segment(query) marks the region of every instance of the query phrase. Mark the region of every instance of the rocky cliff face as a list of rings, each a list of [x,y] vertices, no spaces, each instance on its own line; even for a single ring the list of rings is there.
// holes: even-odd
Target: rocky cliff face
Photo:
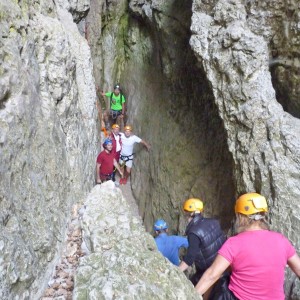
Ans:
[[[0,299],[34,299],[43,290],[56,259],[60,244],[64,238],[67,220],[72,203],[82,198],[90,189],[94,182],[94,163],[97,150],[97,127],[95,113],[95,91],[90,52],[87,43],[80,35],[70,13],[60,5],[47,1],[0,1],[1,16],[0,21],[1,40],[0,55],[1,59],[0,76],[0,140],[1,162],[0,175],[1,179],[0,194],[0,247],[1,251]],[[70,4],[74,12],[83,13],[78,1],[78,7]]]
[[[228,146],[233,156],[235,177],[237,192],[257,190],[269,199],[271,220],[273,227],[288,236],[295,246],[299,248],[298,230],[299,218],[298,210],[299,204],[299,190],[297,186],[299,182],[299,129],[300,121],[284,111],[282,107],[277,101],[271,78],[269,67],[269,40],[265,37],[272,34],[267,32],[276,27],[277,18],[272,18],[278,11],[274,1],[274,10],[267,21],[271,26],[259,31],[258,24],[249,20],[244,3],[237,1],[218,1],[215,5],[207,6],[205,13],[196,1],[193,7],[192,32],[191,45],[206,71],[207,76],[213,87],[214,97],[217,104],[226,129]],[[283,14],[280,19],[287,17]],[[285,87],[290,85],[287,81]],[[281,32],[276,32],[279,37]],[[254,7],[256,11],[260,8]],[[267,12],[262,11],[263,15]]]
[[[204,199],[206,215],[219,217],[224,228],[229,228],[233,215],[233,203],[238,193],[255,190],[267,196],[270,206],[270,220],[274,229],[280,230],[299,248],[299,154],[299,114],[298,87],[299,1],[270,1],[130,0],[91,1],[27,1],[11,2],[0,0],[1,61],[0,72],[0,146],[1,152],[0,221],[0,246],[1,252],[0,297],[4,299],[22,299],[38,297],[55,262],[65,231],[70,205],[84,196],[94,183],[95,158],[98,150],[95,80],[100,89],[109,90],[116,81],[121,83],[128,101],[127,122],[133,125],[135,133],[150,143],[152,148],[149,153],[137,146],[132,178],[132,186],[146,229],[150,231],[154,219],[164,217],[174,230],[184,231],[185,224],[180,207],[186,198],[194,196]],[[109,267],[97,253],[86,259],[86,265],[92,269],[93,262],[108,271]],[[82,275],[88,275],[91,281],[95,275],[85,274],[84,260],[77,278],[83,280],[76,288],[76,298],[87,286]],[[297,285],[289,297],[296,300],[300,291]],[[288,274],[287,291],[294,279]],[[105,275],[100,269],[95,282]],[[112,261],[118,252],[108,252]],[[174,282],[179,279],[172,270]]]
[[[132,186],[147,228],[150,229],[153,218],[164,217],[176,228],[182,229],[184,224],[180,214],[181,203],[189,196],[201,196],[206,204],[206,214],[222,217],[224,227],[229,224],[234,199],[239,193],[256,190],[267,197],[271,208],[270,218],[273,228],[282,232],[299,248],[298,234],[299,160],[299,130],[297,89],[298,83],[298,25],[299,1],[291,1],[288,5],[283,1],[177,1],[137,1],[130,1],[130,15],[127,38],[123,38],[124,50],[128,55],[121,78],[128,96],[129,122],[134,124],[136,132],[152,144],[152,151],[149,155],[138,148],[133,173]]]

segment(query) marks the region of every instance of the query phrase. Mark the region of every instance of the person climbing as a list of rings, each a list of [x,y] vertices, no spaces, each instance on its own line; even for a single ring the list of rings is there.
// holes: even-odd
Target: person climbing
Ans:
[[[147,149],[149,152],[150,148],[150,145],[139,137],[135,135],[133,135],[132,130],[132,126],[128,125],[124,127],[124,133],[120,133],[121,135],[122,147],[120,155],[120,165],[125,165],[124,176],[125,177],[120,179],[120,184],[126,184],[128,179],[130,175],[133,162],[134,155],[133,150],[135,142],[136,143],[140,143],[144,145]]]
[[[120,130],[120,126],[117,124],[113,124],[112,127],[112,131],[110,135],[110,137],[112,141],[113,147],[112,146],[112,151],[115,155],[115,158],[117,162],[119,162],[121,149],[122,145],[121,136],[119,130]],[[115,181],[116,168],[115,170],[114,168],[113,175],[113,181]]]
[[[266,299],[285,299],[284,290],[284,278],[286,263],[299,278],[300,274],[300,259],[290,241],[280,233],[276,232],[270,230],[267,220],[268,205],[265,197],[257,193],[247,193],[242,195],[236,200],[235,207],[236,218],[235,225],[237,235],[229,238],[220,249],[216,258],[210,268],[205,272],[196,286],[196,289],[199,294],[203,294],[221,275],[230,265],[232,270],[228,287],[222,290],[218,297],[229,297],[225,299],[261,300]],[[217,285],[212,292],[217,289]]]
[[[97,180],[96,179],[97,184],[99,184],[105,181],[114,179],[113,178],[113,173],[114,167],[118,170],[121,176],[122,177],[123,177],[123,173],[118,163],[115,158],[115,154],[116,153],[112,152],[113,144],[112,140],[110,138],[106,138],[103,144],[103,146],[104,150],[98,155],[96,164]]]
[[[206,270],[212,263],[216,256],[218,251],[225,241],[226,237],[222,230],[218,220],[211,218],[204,218],[203,213],[203,202],[197,198],[192,198],[184,201],[183,209],[188,217],[188,224],[186,230],[186,234],[188,238],[189,245],[187,252],[179,266],[180,270],[184,271],[195,263],[196,272],[190,279],[194,285],[195,285]]]
[[[102,90],[101,94],[103,97],[105,96],[110,98],[110,108],[103,113],[104,123],[105,121],[105,126],[107,130],[110,130],[110,126],[114,123],[120,123],[121,129],[124,125],[124,120],[123,120],[125,113],[125,104],[126,100],[124,95],[121,92],[120,85],[116,84],[114,87],[114,91],[112,92],[108,92],[104,93]]]
[[[168,235],[168,226],[167,224],[164,220],[160,219],[155,222],[153,227],[156,235],[155,240],[158,249],[162,254],[164,256],[172,263],[177,266],[179,265],[179,251],[181,247],[187,248],[188,246],[188,242],[186,237],[179,236],[173,235]]]

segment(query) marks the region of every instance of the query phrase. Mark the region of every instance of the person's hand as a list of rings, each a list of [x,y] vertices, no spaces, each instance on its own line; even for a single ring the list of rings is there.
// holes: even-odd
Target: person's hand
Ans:
[[[96,183],[99,184],[101,184],[103,182],[99,179],[97,179]]]
[[[118,116],[122,119],[124,117],[123,113]]]

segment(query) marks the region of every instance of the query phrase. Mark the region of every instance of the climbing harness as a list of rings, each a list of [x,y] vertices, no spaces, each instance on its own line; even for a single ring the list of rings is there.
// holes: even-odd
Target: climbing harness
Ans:
[[[119,110],[112,110],[111,108],[110,113],[110,115],[114,120],[117,119],[118,116],[122,114],[122,110],[118,111]]]
[[[121,159],[124,163],[124,164],[128,161],[133,160],[134,156],[135,153],[131,153],[133,154],[127,156],[123,155],[120,155],[120,161]]]

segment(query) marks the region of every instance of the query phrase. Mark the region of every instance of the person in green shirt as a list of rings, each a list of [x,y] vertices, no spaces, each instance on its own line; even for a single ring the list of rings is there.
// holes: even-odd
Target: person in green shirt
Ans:
[[[108,111],[104,112],[104,116],[103,114],[106,129],[110,129],[111,125],[117,123],[122,123],[124,117],[125,111],[125,104],[126,100],[124,95],[121,92],[120,87],[118,84],[114,86],[114,91],[112,92],[108,92],[104,93],[102,90],[101,94],[104,98],[104,96],[110,98],[110,107]],[[121,125],[123,124],[118,124]]]

